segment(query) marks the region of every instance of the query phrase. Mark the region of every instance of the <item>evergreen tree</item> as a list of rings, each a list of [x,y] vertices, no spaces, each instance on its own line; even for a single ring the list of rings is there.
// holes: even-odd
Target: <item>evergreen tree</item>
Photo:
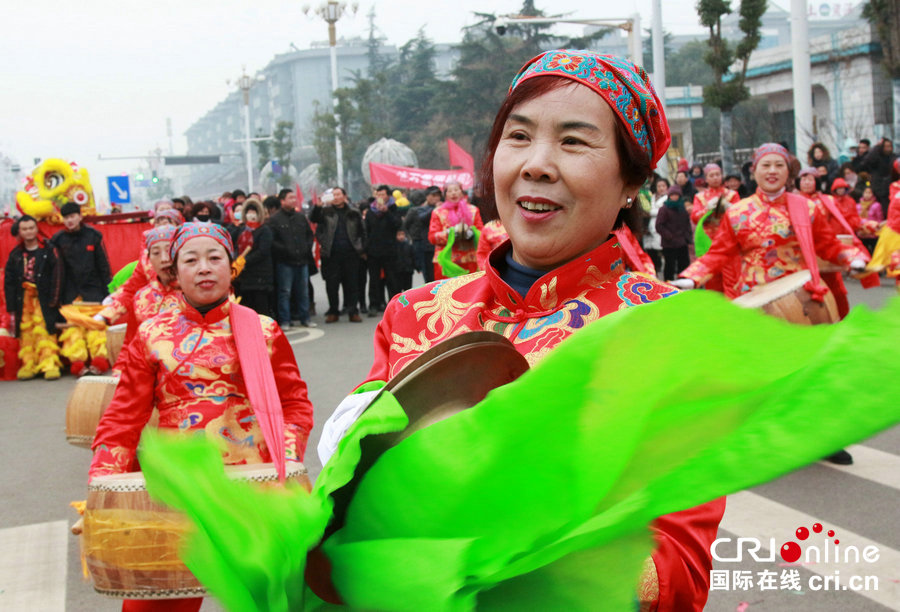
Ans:
[[[730,0],[698,0],[697,9],[702,25],[709,29],[708,50],[703,60],[712,68],[713,82],[704,87],[704,99],[707,106],[715,107],[721,111],[720,130],[720,149],[722,153],[723,169],[726,174],[734,172],[733,150],[734,146],[732,112],[736,105],[749,98],[749,91],[744,84],[750,54],[759,45],[761,20],[766,8],[767,0],[741,0],[739,27],[744,36],[735,46],[722,36],[722,18],[732,12]],[[742,63],[738,74],[731,74],[731,67],[737,61]]]

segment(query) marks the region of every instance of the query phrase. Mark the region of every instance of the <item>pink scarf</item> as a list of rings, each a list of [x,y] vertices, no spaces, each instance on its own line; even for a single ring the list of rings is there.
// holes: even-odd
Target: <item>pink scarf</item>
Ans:
[[[464,198],[457,201],[446,201],[438,208],[447,212],[447,221],[450,226],[454,226],[461,222],[467,225],[472,225],[474,220],[466,199]]]

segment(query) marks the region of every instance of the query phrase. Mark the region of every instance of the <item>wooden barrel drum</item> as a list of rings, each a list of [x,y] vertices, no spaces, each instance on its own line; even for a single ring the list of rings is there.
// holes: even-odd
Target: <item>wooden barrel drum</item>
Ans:
[[[91,448],[97,426],[103,413],[112,400],[118,381],[117,377],[107,376],[84,376],[79,378],[69,398],[66,410],[66,441],[76,446]]]
[[[182,536],[188,528],[188,520],[181,514],[151,500],[147,492],[142,472],[95,477],[89,484],[82,539],[82,553],[98,593],[118,598],[135,599],[164,599],[203,596],[207,592],[181,561],[178,554]],[[265,486],[278,486],[275,467],[271,464],[225,466],[226,472],[231,479],[261,483]],[[311,487],[306,468],[300,463],[287,463],[287,479],[299,484],[309,491]]]
[[[109,364],[113,365],[116,361],[123,347],[127,324],[120,324],[107,327],[106,332],[106,342]]]
[[[756,286],[749,292],[735,299],[734,303],[743,307],[759,309],[768,314],[793,323],[807,325],[833,323],[839,321],[836,303],[831,292],[827,292],[823,303],[812,300],[809,292],[804,289],[803,285],[812,279],[809,270],[802,270],[766,284]]]

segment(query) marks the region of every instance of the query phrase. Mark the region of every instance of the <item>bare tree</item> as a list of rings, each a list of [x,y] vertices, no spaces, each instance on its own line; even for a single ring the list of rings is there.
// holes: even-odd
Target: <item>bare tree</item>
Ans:
[[[881,44],[883,55],[883,64],[892,82],[893,112],[893,134],[894,138],[900,137],[900,0],[868,0],[863,7],[863,15],[873,26]]]

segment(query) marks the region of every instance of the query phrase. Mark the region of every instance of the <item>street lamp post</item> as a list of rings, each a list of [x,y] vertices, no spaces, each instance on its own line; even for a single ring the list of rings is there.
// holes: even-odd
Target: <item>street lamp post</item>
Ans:
[[[253,182],[252,161],[251,146],[250,123],[249,98],[250,89],[253,83],[253,79],[246,73],[246,68],[239,79],[238,83],[243,95],[244,109],[244,138],[248,187],[248,193],[253,191]]]
[[[630,59],[638,66],[643,65],[642,56],[643,52],[641,40],[640,21],[640,15],[636,13],[627,18],[595,19],[580,19],[545,17],[534,17],[519,15],[507,15],[501,16],[495,20],[495,27],[498,33],[502,35],[506,30],[507,24],[556,24],[560,23],[571,24],[616,27],[628,32],[628,45]]]
[[[330,56],[331,86],[333,98],[333,112],[336,125],[335,138],[336,171],[338,184],[343,185],[343,165],[342,144],[340,138],[341,122],[338,107],[337,91],[338,87],[336,51],[336,23],[349,8],[354,14],[359,6],[355,3],[349,5],[345,2],[340,2],[336,0],[329,0],[316,8],[314,12],[324,19],[328,24]],[[304,14],[309,12],[309,7],[304,7]]]

